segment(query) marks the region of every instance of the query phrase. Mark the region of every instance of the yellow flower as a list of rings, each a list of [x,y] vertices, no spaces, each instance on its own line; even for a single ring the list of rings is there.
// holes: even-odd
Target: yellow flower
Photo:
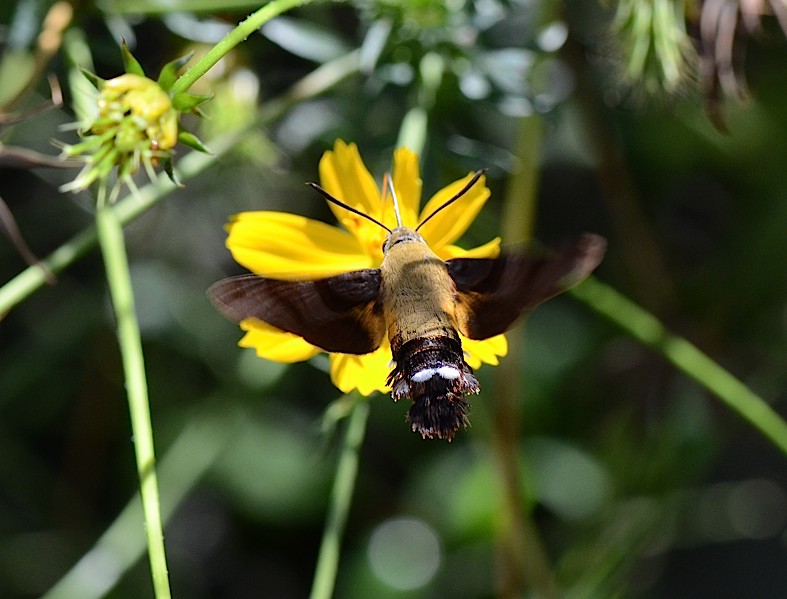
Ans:
[[[297,215],[277,212],[246,212],[234,216],[228,227],[227,245],[236,261],[256,274],[271,278],[290,280],[313,280],[355,270],[380,267],[383,259],[382,246],[388,233],[377,225],[348,211],[330,204],[331,209],[345,230]],[[323,155],[319,167],[321,185],[330,194],[391,228],[397,225],[392,202],[383,203],[380,190],[362,161],[356,146],[339,140],[332,150]],[[470,190],[418,230],[434,252],[443,260],[460,257],[496,257],[499,252],[499,237],[470,251],[452,244],[466,231],[490,196],[483,177]],[[460,191],[469,181],[472,174],[449,185],[436,193],[419,213],[421,186],[417,155],[402,147],[394,152],[392,180],[399,204],[404,226],[415,228],[422,219]],[[386,390],[385,382],[391,367],[391,351],[387,340],[375,351],[366,355],[330,354],[332,382],[344,393],[356,389],[363,395]],[[289,363],[309,359],[321,350],[296,335],[281,331],[256,319],[246,319],[240,323],[246,333],[238,345],[254,348],[259,356],[270,360]],[[475,369],[483,363],[498,365],[498,357],[507,354],[507,342],[503,334],[481,341],[460,337],[468,364]]]

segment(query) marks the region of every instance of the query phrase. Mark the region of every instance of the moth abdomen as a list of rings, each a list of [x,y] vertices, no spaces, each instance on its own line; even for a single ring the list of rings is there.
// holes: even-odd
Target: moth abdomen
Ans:
[[[470,367],[464,360],[461,344],[457,338],[445,336],[413,338],[394,351],[393,356],[396,364],[387,381],[392,387],[392,398],[397,401],[405,397],[414,402],[407,414],[407,420],[411,425],[413,431],[421,434],[423,438],[436,438],[451,440],[458,429],[468,426],[468,405],[463,395],[479,393],[480,389]]]

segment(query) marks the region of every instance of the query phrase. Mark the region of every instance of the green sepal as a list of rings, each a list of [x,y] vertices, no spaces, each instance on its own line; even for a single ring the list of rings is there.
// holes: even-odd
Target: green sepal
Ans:
[[[194,134],[184,130],[180,130],[178,136],[178,141],[183,144],[193,149],[204,153],[211,154],[211,152]]]
[[[180,187],[184,187],[184,185],[178,178],[174,170],[174,162],[170,159],[164,159],[161,163],[166,173],[170,179],[176,186]]]
[[[121,44],[122,54],[125,70],[125,72],[141,76],[145,76],[142,66],[132,54],[129,49],[124,39]]]
[[[87,80],[98,90],[100,90],[106,80],[91,72],[82,67],[78,67],[80,71]]]
[[[192,94],[187,92],[183,92],[175,95],[172,99],[173,106],[178,112],[187,113],[195,111],[195,108],[212,99],[213,96]]]
[[[191,52],[186,55],[169,62],[163,66],[158,77],[157,82],[164,91],[169,92],[178,77],[177,73],[192,57],[194,53]]]

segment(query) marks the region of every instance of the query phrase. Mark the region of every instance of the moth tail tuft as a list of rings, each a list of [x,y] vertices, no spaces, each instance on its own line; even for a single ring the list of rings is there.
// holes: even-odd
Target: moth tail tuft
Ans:
[[[468,416],[469,404],[459,395],[452,393],[435,397],[425,395],[416,399],[413,405],[409,410],[406,418],[413,431],[420,434],[423,439],[444,439],[450,442],[459,428],[466,428],[469,423]]]

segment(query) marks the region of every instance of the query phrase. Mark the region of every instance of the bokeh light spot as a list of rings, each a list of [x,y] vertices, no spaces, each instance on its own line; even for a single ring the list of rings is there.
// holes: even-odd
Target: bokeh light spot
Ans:
[[[402,590],[412,590],[424,586],[434,577],[442,561],[442,553],[438,536],[434,530],[421,520],[407,517],[398,517],[383,522],[372,533],[368,547],[368,557],[372,571],[382,581],[392,587]]]

